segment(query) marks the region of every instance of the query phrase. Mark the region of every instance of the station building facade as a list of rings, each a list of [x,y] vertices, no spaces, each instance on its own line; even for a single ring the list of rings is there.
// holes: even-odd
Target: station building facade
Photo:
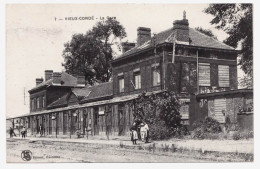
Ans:
[[[202,100],[209,99],[207,106],[206,116],[210,115],[211,106],[214,101],[210,95],[208,99],[205,95],[215,93],[224,93],[230,91],[238,91],[237,74],[237,58],[239,51],[213,38],[203,34],[195,29],[189,27],[189,23],[185,16],[182,20],[175,20],[172,27],[156,34],[152,37],[150,28],[140,27],[137,30],[137,43],[132,43],[126,42],[122,43],[123,54],[112,61],[112,81],[92,86],[85,86],[84,76],[74,77],[64,72],[60,73],[49,71],[45,71],[45,81],[42,79],[36,79],[37,86],[29,91],[31,100],[30,109],[30,114],[15,118],[21,120],[19,122],[26,126],[31,135],[35,135],[39,133],[39,125],[43,126],[45,135],[75,135],[75,132],[78,128],[82,134],[99,135],[115,135],[124,136],[129,135],[129,129],[133,122],[133,113],[135,109],[133,105],[129,104],[133,99],[137,98],[139,94],[143,92],[152,93],[159,93],[166,90],[173,91],[177,94],[182,104],[180,111],[183,124],[187,125],[191,125],[195,119],[202,117],[199,113],[202,111],[198,108],[196,113],[193,105],[199,105]],[[224,105],[230,103],[224,102],[217,111],[224,112],[215,117],[220,123],[225,123],[225,118],[227,109]],[[237,111],[232,111],[232,117],[236,117]],[[245,95],[238,95],[243,100]],[[252,90],[246,92],[252,93]]]

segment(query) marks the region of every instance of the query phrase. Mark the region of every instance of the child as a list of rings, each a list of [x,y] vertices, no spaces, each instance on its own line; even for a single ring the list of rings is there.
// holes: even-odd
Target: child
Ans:
[[[137,144],[136,141],[138,138],[137,132],[135,127],[131,127],[130,131],[131,129],[131,141],[134,143],[132,144]]]

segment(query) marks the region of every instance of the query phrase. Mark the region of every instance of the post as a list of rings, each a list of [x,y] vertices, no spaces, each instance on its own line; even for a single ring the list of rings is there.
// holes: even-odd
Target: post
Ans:
[[[69,115],[70,127],[70,140],[71,138],[71,126],[72,122],[71,124],[72,119],[71,115],[71,111],[69,111]]]
[[[57,113],[55,113],[55,117],[56,129],[56,139],[57,137]]]
[[[20,138],[20,125],[21,119],[19,119],[19,127],[18,125],[19,136]]]
[[[199,58],[198,53],[198,49],[196,53],[197,53],[197,94],[199,94],[199,61],[198,56]]]

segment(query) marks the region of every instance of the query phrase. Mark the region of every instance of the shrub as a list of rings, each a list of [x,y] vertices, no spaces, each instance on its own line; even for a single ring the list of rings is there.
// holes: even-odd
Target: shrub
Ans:
[[[240,133],[240,137],[244,139],[247,139],[255,137],[253,135],[253,131],[246,130],[241,132]]]
[[[232,136],[233,140],[237,140],[241,139],[241,136],[239,132],[237,131],[238,132],[234,132]]]
[[[193,125],[194,129],[193,136],[193,138],[203,139],[206,138],[208,133],[216,133],[216,134],[221,132],[221,130],[220,123],[216,120],[210,117],[207,117],[203,120],[196,121]]]
[[[132,103],[135,107],[136,110],[133,115],[136,123],[140,123],[143,119],[148,125],[150,130],[150,138],[154,140],[159,140],[166,139],[172,136],[176,136],[178,137],[183,134],[186,133],[184,129],[181,124],[181,116],[179,110],[181,105],[175,93],[174,92],[164,91],[164,92],[156,94],[147,95],[145,92],[138,96],[138,98],[134,99]]]
[[[168,129],[163,121],[159,120],[157,121],[159,122],[150,124],[149,129],[149,135],[151,139],[156,140],[160,140],[169,138],[170,134],[169,136],[169,132]]]

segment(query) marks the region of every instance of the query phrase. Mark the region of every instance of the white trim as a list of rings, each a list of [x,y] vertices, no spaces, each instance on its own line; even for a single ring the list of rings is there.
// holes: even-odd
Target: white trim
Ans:
[[[132,71],[135,72],[139,72],[140,70],[140,68],[136,68]]]

